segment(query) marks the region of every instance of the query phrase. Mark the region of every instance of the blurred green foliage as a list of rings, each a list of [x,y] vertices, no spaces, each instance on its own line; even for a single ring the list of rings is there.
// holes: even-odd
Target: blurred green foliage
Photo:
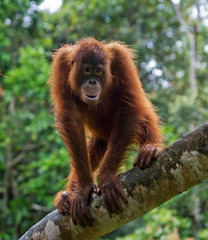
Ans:
[[[52,210],[52,198],[63,187],[70,168],[68,163],[69,157],[63,142],[53,127],[54,119],[51,109],[47,80],[49,76],[51,59],[49,54],[63,43],[73,43],[82,37],[93,36],[99,40],[114,41],[123,41],[135,49],[136,63],[139,69],[141,80],[153,103],[156,107],[163,123],[162,129],[167,146],[183,134],[193,129],[208,119],[208,73],[207,69],[208,61],[208,45],[205,41],[208,37],[207,15],[205,11],[208,7],[208,0],[182,0],[179,6],[183,16],[196,40],[196,61],[197,91],[196,95],[191,95],[189,85],[189,40],[180,25],[174,10],[169,1],[160,0],[156,1],[114,0],[98,1],[76,0],[64,1],[60,10],[52,14],[47,12],[38,11],[37,5],[42,1],[21,1],[1,0],[0,6],[0,86],[4,92],[0,97],[0,209],[0,239],[9,240],[17,239],[34,224]],[[169,239],[173,240],[184,239],[208,239],[208,194],[207,183],[204,183],[173,199],[167,203],[138,219],[107,235],[101,239],[129,240],[136,239],[146,240],[161,239]],[[137,153],[133,150],[131,156],[120,171],[125,171],[130,168]],[[194,17],[197,6],[200,6],[202,17]]]

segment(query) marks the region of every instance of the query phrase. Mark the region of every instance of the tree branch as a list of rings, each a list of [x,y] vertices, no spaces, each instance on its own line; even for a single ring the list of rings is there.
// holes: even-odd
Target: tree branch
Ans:
[[[124,211],[118,215],[114,214],[111,219],[103,205],[101,197],[95,194],[91,197],[90,210],[95,220],[93,226],[84,228],[73,225],[69,215],[62,215],[56,210],[51,213],[34,226],[19,239],[22,240],[31,239],[35,240],[46,239],[51,240],[96,239],[139,217],[177,195],[202,182],[208,178],[208,121],[193,131],[184,135],[171,145],[162,151],[157,161],[153,163],[150,168],[141,171],[137,166],[125,173],[119,175],[119,179],[128,197],[128,206],[124,206]]]

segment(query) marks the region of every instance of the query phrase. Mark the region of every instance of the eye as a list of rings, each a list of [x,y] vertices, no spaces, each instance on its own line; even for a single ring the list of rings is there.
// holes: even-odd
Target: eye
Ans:
[[[95,69],[94,72],[97,76],[101,76],[102,74],[102,69],[99,67]]]
[[[85,74],[83,75],[88,75],[92,74],[92,69],[89,67],[85,67],[83,73]]]

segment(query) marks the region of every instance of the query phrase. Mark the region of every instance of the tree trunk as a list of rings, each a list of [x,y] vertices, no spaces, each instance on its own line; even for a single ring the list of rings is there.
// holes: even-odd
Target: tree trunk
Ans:
[[[150,168],[141,171],[137,166],[125,173],[119,175],[119,179],[129,200],[128,206],[124,206],[124,211],[118,215],[113,214],[111,219],[102,203],[102,198],[94,193],[91,198],[90,210],[95,220],[93,226],[84,228],[73,225],[69,215],[62,215],[56,210],[51,213],[34,226],[19,239],[22,240],[30,239],[37,240],[44,240],[42,239],[52,240],[93,239],[97,239],[102,236],[141,216],[175,196],[200,183],[208,178],[208,121],[195,130],[186,134],[180,138],[173,144],[161,151],[159,158],[154,162]]]
[[[189,29],[189,27],[185,20],[183,18],[180,10],[178,6],[171,1],[173,0],[169,0],[171,3],[176,13],[176,15],[180,24],[184,30],[186,34],[189,41],[190,46],[189,55],[189,59],[190,63],[189,68],[189,82],[191,93],[191,94],[195,95],[197,91],[196,72],[196,40],[195,36]]]

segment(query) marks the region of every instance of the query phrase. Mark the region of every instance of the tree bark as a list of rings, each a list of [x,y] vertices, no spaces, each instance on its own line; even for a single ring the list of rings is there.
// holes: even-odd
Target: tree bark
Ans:
[[[62,215],[56,210],[51,213],[34,226],[19,239],[22,240],[30,239],[37,240],[44,240],[42,239],[52,240],[93,239],[97,239],[102,236],[139,217],[172,198],[177,195],[202,182],[208,178],[208,121],[194,130],[186,134],[161,152],[158,159],[154,162],[150,168],[143,170],[136,167],[125,173],[119,175],[119,179],[128,198],[128,205],[123,204],[124,210],[119,215],[113,214],[111,219],[102,203],[102,197],[92,194],[90,205],[90,210],[95,220],[93,226],[84,228],[73,225],[69,215]]]

